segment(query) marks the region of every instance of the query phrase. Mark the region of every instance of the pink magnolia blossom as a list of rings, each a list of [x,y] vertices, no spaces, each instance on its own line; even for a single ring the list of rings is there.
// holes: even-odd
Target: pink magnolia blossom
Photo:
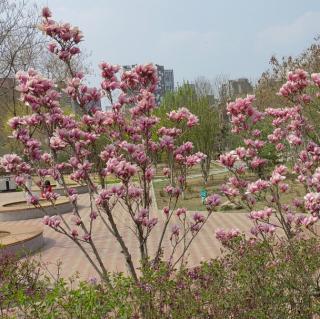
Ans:
[[[16,184],[19,186],[21,186],[25,184],[26,183],[26,179],[22,176],[16,176],[15,179]]]
[[[258,168],[266,164],[267,162],[266,160],[258,157],[254,157],[250,162],[250,166],[254,169]]]
[[[221,192],[227,196],[228,197],[235,197],[239,195],[240,194],[239,189],[236,188],[232,186],[226,185],[228,184],[223,184],[221,187]]]
[[[101,206],[105,203],[106,203],[110,200],[113,195],[110,191],[110,190],[103,189],[105,190],[102,190],[96,200],[96,204],[100,206]]]
[[[216,237],[220,242],[224,244],[235,238],[239,237],[240,236],[240,232],[239,229],[233,229],[229,230],[217,229],[216,233]]]
[[[311,75],[312,80],[316,86],[320,87],[320,73],[314,73],[312,74]]]
[[[64,149],[67,145],[67,143],[63,141],[60,137],[56,136],[54,136],[50,138],[50,147],[55,150],[59,150]]]
[[[282,96],[287,97],[298,92],[303,90],[309,83],[308,78],[307,80],[308,73],[301,69],[298,69],[293,72],[289,72],[288,75],[288,80],[280,89],[278,94]]]
[[[171,111],[168,115],[168,116],[171,121],[178,122],[185,120],[187,121],[187,125],[188,127],[192,127],[198,124],[199,121],[197,116],[193,115],[187,108],[183,107],[181,108],[180,108],[176,111]]]
[[[280,183],[279,186],[279,190],[283,193],[287,192],[289,189],[289,185],[285,183]]]
[[[165,215],[168,216],[168,215],[170,211],[169,207],[164,207],[162,210]]]
[[[220,205],[221,201],[221,197],[217,194],[213,194],[206,198],[206,202],[205,200],[206,206],[210,209],[208,210],[213,210],[215,208]]]
[[[176,212],[176,214],[178,217],[183,216],[185,216],[187,211],[186,208],[178,208]]]
[[[173,150],[175,146],[174,145],[174,140],[172,136],[165,135],[160,138],[160,147],[164,149],[168,149],[166,150],[171,151]]]
[[[27,203],[30,204],[35,205],[35,206],[39,204],[39,200],[38,196],[34,195],[27,194],[29,195],[26,198]]]
[[[259,234],[273,235],[275,233],[276,229],[277,228],[273,225],[268,224],[264,223],[265,224],[259,224],[252,228],[251,229],[250,231],[252,235],[257,236],[261,235]]]
[[[270,182],[274,185],[276,185],[280,183],[281,182],[286,179],[286,177],[280,174],[276,171],[275,170],[272,174],[271,179],[270,177]]]
[[[307,227],[309,227],[316,223],[319,219],[319,217],[317,216],[306,216],[308,217],[303,217],[303,219],[299,222],[303,225]]]
[[[56,216],[50,216],[52,217],[46,216],[44,217],[42,221],[44,225],[46,225],[53,228],[58,228],[60,225],[61,221],[60,217],[55,215]]]
[[[240,160],[242,160],[246,157],[247,153],[246,149],[243,147],[239,147],[235,149],[236,154]]]
[[[129,198],[134,199],[139,199],[141,197],[143,193],[143,189],[139,187],[133,186],[129,186],[128,190],[128,194]]]
[[[260,179],[256,181],[249,184],[248,183],[247,189],[247,193],[250,194],[254,194],[265,190],[269,188],[270,186],[270,182],[263,180]]]
[[[6,172],[17,173],[29,173],[31,169],[30,165],[29,165],[22,161],[21,157],[15,154],[7,154],[0,158],[0,167],[2,167]]]
[[[249,218],[255,220],[265,220],[269,219],[274,211],[273,209],[268,207],[262,210],[256,211],[251,211],[249,215]]]
[[[49,201],[53,201],[53,202],[57,200],[60,195],[58,193],[50,192],[44,192],[43,195],[44,198]]]
[[[71,234],[71,236],[74,238],[72,239],[76,239],[79,235],[78,230],[76,229],[72,229]]]
[[[320,210],[320,193],[309,193],[304,196],[304,200],[305,208],[310,211],[310,212],[315,214],[319,214]]]
[[[119,160],[116,158],[112,158],[108,160],[106,167],[107,171],[109,174],[113,174],[117,177],[123,180],[128,180],[136,174],[137,170],[137,169],[136,165],[134,165],[124,160]]]
[[[91,220],[95,220],[98,216],[97,212],[95,211],[91,211],[90,216],[89,216]]]
[[[179,197],[179,196],[181,193],[181,189],[176,187],[174,187],[170,185],[166,187],[165,186],[164,191],[167,193],[171,196],[174,197]]]
[[[191,167],[199,163],[206,158],[206,155],[201,152],[198,152],[194,154],[186,157],[186,165],[189,167]]]
[[[44,18],[48,18],[52,16],[52,14],[49,8],[48,7],[44,7],[42,10],[42,15]]]
[[[158,130],[158,134],[161,136],[167,135],[168,136],[175,137],[179,136],[182,132],[182,130],[177,128],[170,128],[162,127]]]
[[[88,241],[92,240],[91,239],[91,234],[87,233],[86,232],[83,236],[83,240]]]
[[[82,221],[80,217],[75,215],[73,216],[72,217],[72,222],[77,226],[81,225],[82,223]]]
[[[233,167],[235,163],[238,158],[238,156],[233,153],[228,153],[226,154],[220,155],[219,162],[224,166],[228,168],[232,168]]]
[[[180,227],[177,225],[173,225],[171,229],[171,233],[170,240],[173,240],[171,239],[176,238],[176,240],[179,236],[180,232]]]
[[[192,217],[195,222],[198,223],[202,223],[206,220],[205,219],[204,215],[200,214],[202,213],[196,212]]]

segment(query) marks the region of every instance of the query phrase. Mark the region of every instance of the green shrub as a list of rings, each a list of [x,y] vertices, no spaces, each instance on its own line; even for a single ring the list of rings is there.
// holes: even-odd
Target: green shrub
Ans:
[[[112,275],[112,288],[105,283],[66,281],[60,278],[53,281],[43,275],[40,264],[29,260],[19,262],[14,257],[0,257],[0,270],[0,302],[1,318],[32,318],[36,319],[53,318],[169,318],[179,319],[190,318],[213,318],[217,319],[234,318],[287,318],[294,319],[311,318],[320,312],[320,293],[319,282],[320,256],[319,252],[320,240],[313,238],[296,240],[289,242],[272,240],[254,243],[239,237],[230,242],[222,257],[203,263],[199,266],[191,269],[185,267],[172,273],[164,262],[156,269],[150,267],[146,268],[138,284],[121,274]],[[8,313],[8,309],[16,309]]]

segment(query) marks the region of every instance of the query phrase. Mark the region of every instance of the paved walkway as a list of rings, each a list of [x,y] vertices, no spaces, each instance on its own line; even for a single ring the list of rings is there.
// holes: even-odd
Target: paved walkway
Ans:
[[[62,269],[61,274],[66,277],[70,276],[79,271],[81,278],[86,279],[96,275],[94,270],[78,247],[68,238],[56,232],[48,227],[42,225],[41,219],[30,219],[30,220],[11,222],[1,222],[1,228],[9,226],[19,225],[27,229],[30,225],[34,225],[44,227],[44,235],[45,245],[37,255],[44,261],[48,263],[48,269],[54,272],[56,268],[55,263],[60,260],[62,263]],[[237,228],[246,231],[252,226],[246,214],[238,213],[215,213],[210,219],[194,241],[189,251],[188,262],[190,266],[197,265],[202,260],[218,256],[221,252],[221,247],[215,236],[215,230],[218,228]],[[105,263],[109,271],[119,271],[126,272],[126,268],[123,256],[119,245],[113,237],[105,228],[102,222],[97,219],[94,225],[93,237]],[[113,210],[116,217],[116,221],[129,248],[135,261],[139,260],[138,246],[136,238],[127,225],[128,218],[123,208],[119,205]],[[154,251],[156,247],[160,234],[163,217],[161,211],[154,209],[153,216],[158,217],[159,221],[151,236],[149,250]],[[86,223],[89,218],[89,199],[87,193],[79,196],[80,213]],[[20,200],[24,198],[24,193],[0,193],[0,204],[13,200]],[[170,244],[167,239],[164,243],[165,250],[170,249]],[[63,215],[67,218],[71,218],[72,213]]]

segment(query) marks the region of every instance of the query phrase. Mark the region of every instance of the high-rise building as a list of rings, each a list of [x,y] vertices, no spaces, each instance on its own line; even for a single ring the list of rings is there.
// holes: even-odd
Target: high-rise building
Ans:
[[[159,80],[158,85],[155,94],[156,101],[158,105],[160,104],[162,99],[167,92],[172,92],[174,89],[174,77],[173,70],[171,69],[165,69],[164,66],[159,65],[155,64],[156,70],[157,68],[158,82]],[[129,71],[137,65],[126,65],[122,67],[125,71]]]
[[[166,92],[171,91],[171,92],[174,91],[174,77],[173,70],[171,69],[165,69],[164,72],[164,78],[165,90]]]

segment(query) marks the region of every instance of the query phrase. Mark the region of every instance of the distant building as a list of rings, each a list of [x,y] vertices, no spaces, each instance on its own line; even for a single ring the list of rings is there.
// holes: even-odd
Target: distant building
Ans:
[[[155,95],[156,101],[158,105],[160,104],[162,99],[167,92],[171,92],[174,91],[174,77],[173,70],[171,69],[165,69],[164,66],[159,65],[155,64],[155,66],[157,70],[158,80],[159,80],[157,88]],[[135,67],[137,65],[126,65],[122,67],[125,71],[129,71]]]
[[[220,95],[221,95],[225,97],[232,97],[241,96],[253,93],[253,87],[247,78],[239,78],[241,79],[234,80],[230,80],[226,83],[222,85]]]
[[[173,70],[167,69],[165,69],[164,72],[164,76],[165,92],[171,91],[170,92],[174,91],[174,77]]]

